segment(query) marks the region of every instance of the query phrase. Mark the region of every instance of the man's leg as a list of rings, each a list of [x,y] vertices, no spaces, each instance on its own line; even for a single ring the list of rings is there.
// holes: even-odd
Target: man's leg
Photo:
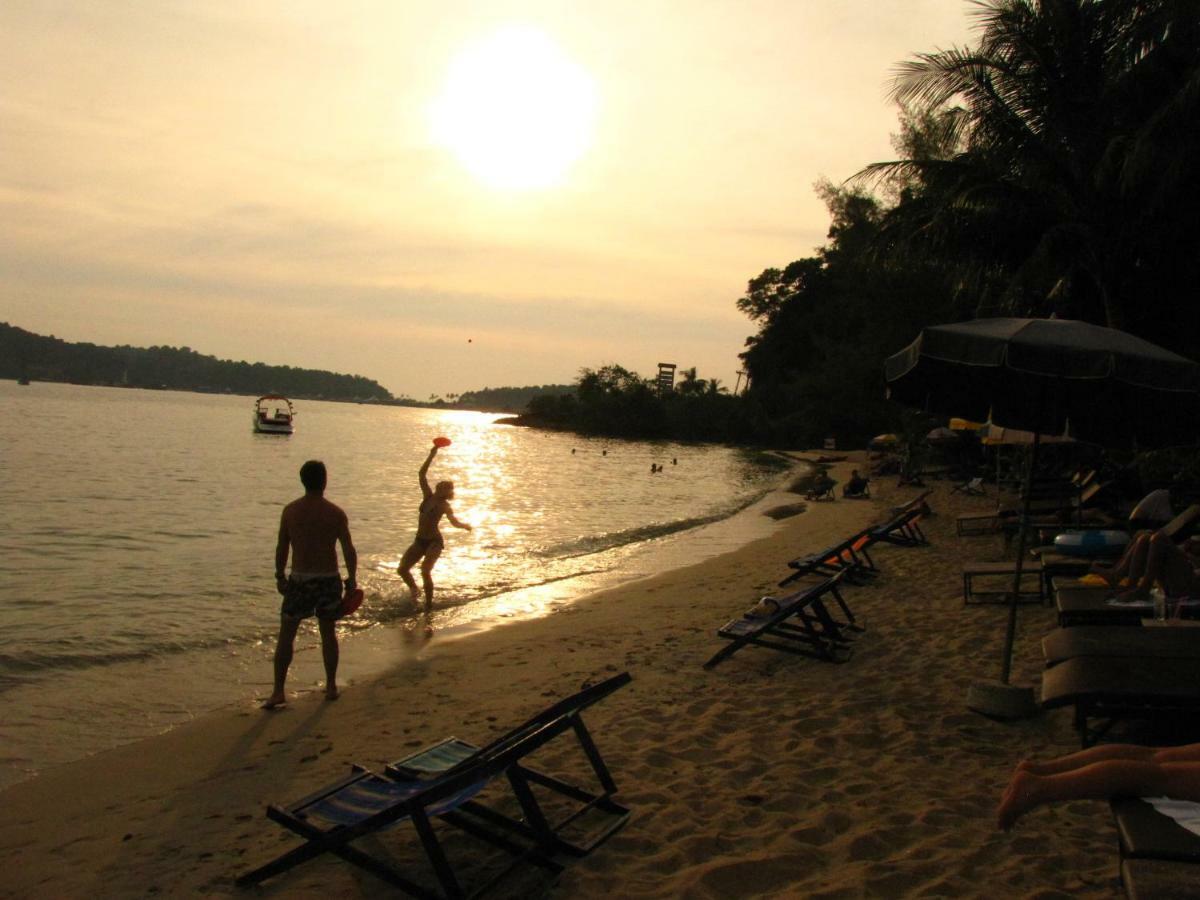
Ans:
[[[339,650],[336,632],[336,622],[332,619],[318,619],[318,623],[322,645],[322,652],[326,678],[326,699],[332,700],[337,698],[338,692],[336,677],[339,659]]]
[[[1111,567],[1107,567],[1100,563],[1093,563],[1090,569],[1091,573],[1101,576],[1110,586],[1118,586],[1123,579],[1130,576],[1131,572],[1140,572],[1144,569],[1151,533],[1146,531],[1141,531],[1136,534],[1116,564]]]
[[[425,598],[425,610],[427,614],[432,609],[434,590],[434,584],[432,578],[432,570],[442,551],[442,546],[435,542],[429,548],[422,563],[421,568]]]
[[[285,684],[287,673],[293,657],[293,644],[301,620],[286,615],[282,615],[274,658],[274,687],[272,695],[262,705],[264,709],[270,709],[286,704]]]

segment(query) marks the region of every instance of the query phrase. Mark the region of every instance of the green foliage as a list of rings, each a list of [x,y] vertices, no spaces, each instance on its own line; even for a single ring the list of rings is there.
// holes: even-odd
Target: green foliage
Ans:
[[[596,369],[582,369],[573,393],[537,396],[530,402],[527,423],[588,433],[638,438],[672,438],[685,440],[746,441],[755,433],[741,415],[743,403],[723,391],[718,380],[698,379],[695,369],[684,370],[684,376],[674,391],[661,394],[653,381],[615,363]]]
[[[556,396],[574,391],[574,385],[542,385],[540,386],[485,388],[460,394],[454,401],[458,406],[482,410],[518,413],[526,410],[532,400],[544,395]]]
[[[325,371],[222,360],[186,348],[161,347],[139,348],[128,346],[107,347],[86,343],[68,343],[52,336],[44,337],[0,322],[0,377],[89,384],[247,394],[278,392],[289,396],[346,400],[392,400],[389,392],[376,382],[361,376],[337,374]]]

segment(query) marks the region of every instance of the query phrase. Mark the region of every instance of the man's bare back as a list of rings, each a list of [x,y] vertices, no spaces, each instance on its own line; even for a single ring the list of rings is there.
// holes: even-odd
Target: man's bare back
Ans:
[[[339,574],[336,545],[339,540],[349,541],[348,518],[340,507],[321,496],[307,494],[285,506],[281,518],[279,541],[281,545],[290,543],[292,550],[292,571],[309,575]]]

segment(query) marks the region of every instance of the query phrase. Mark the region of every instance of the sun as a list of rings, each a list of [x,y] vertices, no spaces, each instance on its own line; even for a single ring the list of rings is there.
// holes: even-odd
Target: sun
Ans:
[[[515,191],[541,189],[560,183],[570,168],[591,146],[596,114],[595,90],[591,76],[544,33],[532,27],[509,26],[465,47],[453,61],[443,91],[432,106],[431,125],[434,142],[450,150],[467,170],[492,188]]]

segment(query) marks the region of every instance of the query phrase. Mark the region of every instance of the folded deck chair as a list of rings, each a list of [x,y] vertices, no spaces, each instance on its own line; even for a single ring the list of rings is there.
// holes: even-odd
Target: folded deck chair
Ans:
[[[355,765],[347,777],[287,806],[268,806],[267,816],[305,839],[305,843],[237,879],[239,886],[257,883],[325,853],[332,853],[416,897],[465,897],[433,824],[442,821],[512,856],[515,862],[525,860],[555,872],[562,870],[555,854],[585,855],[624,824],[630,812],[611,798],[617,787],[581,717],[582,711],[631,681],[629,674],[624,672],[558,702],[481,748],[452,737],[389,766],[382,775]],[[376,833],[407,820],[411,821],[435,875],[440,891],[415,882],[393,865],[352,845],[357,838]],[[573,731],[600,786],[599,791],[584,789],[525,766],[526,757],[567,731]],[[493,805],[484,805],[476,797],[497,781],[507,784],[520,811],[519,818]],[[569,840],[568,832],[582,816],[595,812],[605,821],[583,840]],[[566,817],[552,823],[535,791],[572,807]],[[512,869],[512,863],[482,886],[489,886]]]
[[[810,575],[825,577],[843,574],[848,583],[862,584],[879,573],[868,551],[871,541],[868,528],[854,534],[845,539],[822,550],[789,561],[787,565],[794,571],[779,582],[778,586],[784,587],[801,578]]]
[[[1177,659],[1101,657],[1082,656],[1069,659],[1045,670],[1042,675],[1042,705],[1046,710],[1074,705],[1076,728],[1083,746],[1089,746],[1103,737],[1119,722],[1133,720],[1170,725],[1200,721],[1200,659]]]
[[[1162,658],[1200,659],[1200,627],[1176,626],[1084,626],[1055,629],[1044,636],[1041,643],[1046,666],[1052,666],[1072,658],[1084,656],[1101,657],[1139,657],[1150,656]]]
[[[924,546],[928,544],[928,540],[918,525],[925,512],[924,506],[906,510],[883,523],[872,527],[867,530],[869,541],[868,545],[879,542],[885,542],[902,546]]]
[[[703,667],[709,670],[739,650],[751,644],[836,663],[846,662],[852,654],[851,632],[863,630],[854,620],[838,589],[838,584],[846,573],[840,573],[821,582],[782,598],[764,598],[749,612],[728,622],[716,634],[730,642],[710,658]],[[823,600],[826,596],[832,598],[849,621],[840,621],[832,615]]]

